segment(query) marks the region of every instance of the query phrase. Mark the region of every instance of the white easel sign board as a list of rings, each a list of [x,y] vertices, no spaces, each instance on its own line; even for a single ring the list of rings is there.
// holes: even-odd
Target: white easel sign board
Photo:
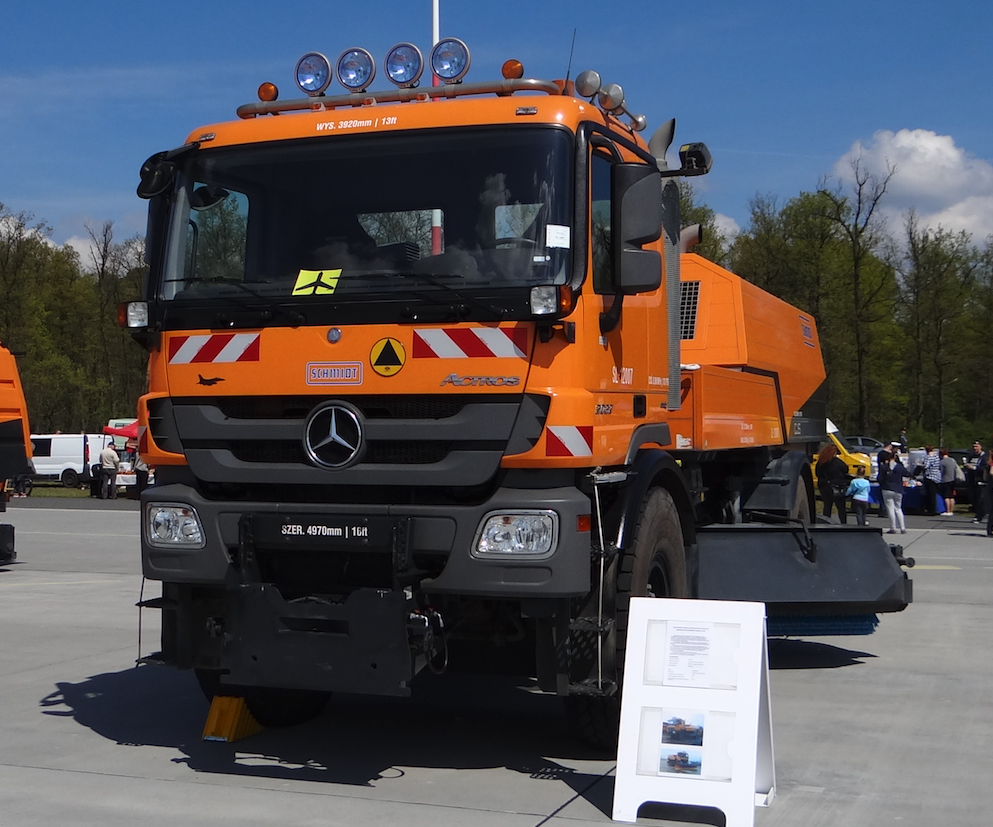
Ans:
[[[634,823],[640,806],[649,802],[719,808],[725,815],[727,827],[753,827],[756,806],[768,806],[775,794],[775,780],[764,604],[747,602],[632,598],[630,605],[613,810],[613,820]]]

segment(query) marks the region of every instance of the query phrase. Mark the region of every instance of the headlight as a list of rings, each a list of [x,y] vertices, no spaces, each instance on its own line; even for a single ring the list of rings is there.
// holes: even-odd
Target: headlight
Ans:
[[[358,48],[346,50],[339,58],[336,65],[337,77],[342,86],[351,91],[356,92],[364,91],[371,83],[375,75],[375,64],[370,53],[364,49]]]
[[[530,307],[532,315],[537,316],[568,313],[573,309],[573,294],[571,288],[567,285],[539,285],[531,288],[530,295]]]
[[[485,517],[477,534],[472,555],[480,557],[500,557],[521,556],[542,557],[550,555],[556,549],[558,530],[558,515],[552,511],[536,511],[523,510],[512,512],[494,512]]]
[[[389,79],[396,85],[402,88],[415,86],[423,71],[423,59],[420,50],[411,43],[401,43],[392,48],[385,59],[384,66]]]
[[[145,528],[146,538],[151,545],[162,547],[174,547],[181,546],[201,548],[205,545],[201,523],[195,509],[188,506],[176,504],[151,504],[147,507]]]
[[[438,42],[433,49],[430,58],[432,71],[446,84],[459,82],[469,70],[470,58],[468,47],[458,38],[446,38]]]
[[[141,301],[125,302],[119,304],[117,309],[118,323],[120,327],[129,329],[144,328],[148,326],[148,307],[147,302]]]
[[[545,315],[557,313],[559,310],[559,303],[558,290],[556,286],[547,285],[531,287],[530,298],[531,313],[534,315]]]
[[[305,55],[297,62],[295,73],[295,79],[298,86],[302,91],[311,96],[318,96],[327,88],[331,81],[331,69],[328,59],[322,54],[313,52]]]

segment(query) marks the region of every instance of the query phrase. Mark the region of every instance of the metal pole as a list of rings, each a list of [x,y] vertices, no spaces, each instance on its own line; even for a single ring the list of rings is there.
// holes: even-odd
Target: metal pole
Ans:
[[[440,209],[433,209],[432,213],[431,228],[431,254],[435,256],[442,254],[442,214]],[[440,0],[432,0],[432,49],[440,39]],[[432,86],[440,85],[439,80],[432,70]]]

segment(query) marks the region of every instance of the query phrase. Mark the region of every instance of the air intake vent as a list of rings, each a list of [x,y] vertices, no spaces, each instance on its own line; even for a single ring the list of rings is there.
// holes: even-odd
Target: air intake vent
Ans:
[[[692,340],[695,336],[700,287],[700,281],[684,282],[680,284],[680,340]]]

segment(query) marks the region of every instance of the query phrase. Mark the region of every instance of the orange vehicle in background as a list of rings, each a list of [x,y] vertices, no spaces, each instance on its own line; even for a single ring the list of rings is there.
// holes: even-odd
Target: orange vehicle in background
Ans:
[[[149,392],[139,402],[139,451],[158,476],[142,496],[142,562],[145,576],[162,582],[162,595],[145,603],[163,611],[161,662],[195,670],[205,694],[241,695],[262,723],[288,723],[316,714],[333,691],[407,696],[421,669],[526,669],[546,691],[562,694],[579,735],[604,745],[614,738],[629,597],[638,595],[766,601],[772,633],[868,633],[877,613],[903,610],[912,586],[878,530],[815,527],[809,457],[825,434],[823,362],[813,318],[687,250],[700,231],[681,227],[676,177],[707,173],[712,161],[703,143],[680,146],[678,170],[666,163],[674,121],[643,141],[644,117],[630,114],[621,88],[585,71],[574,82],[527,79],[513,60],[498,80],[462,83],[470,59],[464,43],[446,38],[430,54],[440,87],[416,88],[425,62],[411,43],[395,46],[383,65],[394,87],[369,92],[376,65],[362,49],[345,51],[335,68],[318,52],[300,58],[295,77],[304,97],[283,101],[269,82],[235,120],[195,129],[182,147],[152,156],[142,168],[138,194],[149,200],[147,295],[121,308],[121,320],[149,350]],[[326,93],[335,73],[346,92]]]
[[[4,345],[0,342],[0,513],[6,510],[8,481],[19,475],[32,474],[30,432],[26,404],[14,356]],[[0,523],[0,563],[10,562],[16,558],[14,543],[14,526]]]

